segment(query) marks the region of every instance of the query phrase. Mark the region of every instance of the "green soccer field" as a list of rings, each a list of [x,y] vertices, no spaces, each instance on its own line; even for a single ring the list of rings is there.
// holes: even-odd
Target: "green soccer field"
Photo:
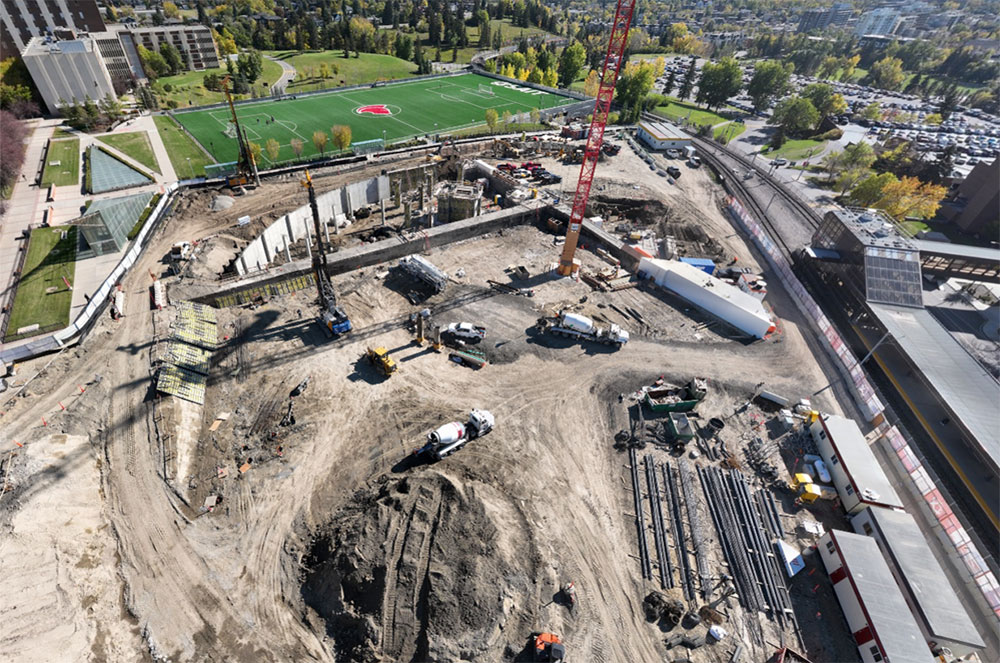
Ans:
[[[263,148],[268,139],[273,138],[281,145],[276,163],[296,158],[290,142],[297,138],[303,142],[302,157],[321,154],[312,141],[314,132],[322,131],[331,139],[331,126],[348,124],[352,130],[352,144],[384,137],[389,144],[425,134],[442,133],[464,127],[484,124],[486,110],[495,109],[501,118],[505,110],[513,114],[557,107],[573,103],[574,99],[473,74],[465,74],[452,77],[406,82],[374,88],[368,88],[237,106],[237,113],[250,141],[257,143]],[[236,161],[238,154],[237,142],[225,134],[229,120],[229,109],[219,108],[210,110],[175,113],[174,117],[221,163]],[[367,106],[384,106],[387,113],[357,112]],[[271,161],[265,149],[261,155],[262,167],[270,167]],[[330,139],[326,147],[325,154],[336,151]],[[494,93],[482,92],[480,85]]]

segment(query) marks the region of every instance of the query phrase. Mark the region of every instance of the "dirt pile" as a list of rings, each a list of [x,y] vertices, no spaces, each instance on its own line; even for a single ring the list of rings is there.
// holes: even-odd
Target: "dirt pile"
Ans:
[[[376,495],[358,495],[318,534],[307,559],[302,594],[306,604],[317,612],[342,661],[405,661],[498,660],[505,645],[504,631],[520,634],[522,624],[506,625],[507,616],[524,613],[520,606],[531,601],[535,565],[528,533],[519,525],[524,519],[509,498],[484,483],[462,480],[426,468],[407,478],[383,478]]]

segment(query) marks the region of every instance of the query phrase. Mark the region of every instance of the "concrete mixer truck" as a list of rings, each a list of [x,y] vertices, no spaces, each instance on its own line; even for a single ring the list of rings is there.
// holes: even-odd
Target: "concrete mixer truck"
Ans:
[[[428,434],[426,445],[414,451],[414,456],[426,455],[433,460],[440,460],[450,455],[465,445],[469,441],[484,436],[492,430],[495,422],[492,414],[486,410],[472,409],[466,423],[452,422],[446,424]]]

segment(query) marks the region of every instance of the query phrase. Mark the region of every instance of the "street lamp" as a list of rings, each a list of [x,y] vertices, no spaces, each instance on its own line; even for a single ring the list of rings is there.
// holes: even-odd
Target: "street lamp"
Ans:
[[[187,157],[186,159],[189,167],[189,170],[191,174],[191,178],[194,179],[194,175],[193,168],[190,163],[191,158]]]

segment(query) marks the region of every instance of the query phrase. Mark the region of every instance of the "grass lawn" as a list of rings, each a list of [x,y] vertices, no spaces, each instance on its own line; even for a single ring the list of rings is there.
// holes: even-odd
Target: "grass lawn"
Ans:
[[[412,77],[417,74],[416,64],[389,55],[362,53],[357,57],[343,58],[343,50],[329,50],[312,52],[282,51],[275,51],[267,53],[296,67],[296,77],[286,89],[286,93],[290,94],[312,90],[360,84],[382,80],[391,80]],[[337,72],[327,79],[319,78],[319,67],[325,63]]]
[[[673,97],[667,97],[671,100],[668,104],[656,107],[656,111],[674,121],[687,120],[695,124],[711,124],[713,125],[728,121],[727,119],[717,114],[706,109],[701,108],[694,104],[681,101]]]
[[[155,115],[153,118],[177,176],[182,179],[194,176],[205,176],[204,166],[214,162],[205,154],[178,125],[171,117],[162,115]]]
[[[731,141],[743,133],[746,129],[745,123],[737,122],[730,122],[726,124],[718,127],[714,131],[714,138],[717,140],[724,135]]]
[[[60,186],[73,185],[79,183],[80,142],[78,138],[51,141],[46,158],[46,163],[43,170],[41,185],[46,186],[53,184]]]
[[[228,73],[225,67],[186,72],[173,76],[159,78],[152,86],[164,108],[168,107],[168,102],[173,101],[177,103],[179,108],[212,104],[224,101],[224,95],[220,92],[207,90],[202,83],[205,75],[212,73],[223,75]],[[278,63],[263,59],[262,76],[253,85],[260,97],[270,95],[270,87],[281,77],[282,69]],[[234,99],[247,99],[250,95],[235,95]],[[166,84],[171,87],[170,93],[165,90]]]
[[[303,158],[321,154],[312,141],[313,132],[322,131],[329,136],[332,125],[345,124],[352,128],[353,143],[385,137],[389,143],[435,133],[449,133],[462,128],[485,124],[485,112],[493,108],[501,117],[506,110],[513,114],[563,106],[574,101],[561,95],[551,94],[473,74],[465,74],[446,78],[416,80],[378,87],[328,93],[278,101],[266,101],[238,106],[237,111],[250,141],[264,146],[269,137],[275,139],[280,146],[277,162],[295,159],[290,140],[297,138],[303,142]],[[237,142],[223,135],[229,118],[227,108],[177,113],[174,117],[221,163],[237,160]],[[266,168],[271,163],[265,151],[261,160]],[[369,106],[373,109],[363,114],[356,112]],[[328,144],[325,153],[330,154],[334,149]],[[479,91],[481,85],[494,94]]]
[[[902,227],[904,231],[914,237],[918,232],[931,230],[930,226],[926,223],[922,221],[908,220],[897,223]]]
[[[66,128],[58,126],[51,137],[53,139],[68,138],[75,137],[75,134]]]
[[[809,158],[811,155],[820,153],[825,147],[826,141],[807,139],[799,139],[795,140],[787,140],[780,149],[773,151],[764,153],[767,157],[771,159],[783,157],[791,161],[795,161]]]
[[[101,135],[97,139],[113,147],[142,164],[152,171],[160,172],[158,164],[146,131]]]
[[[69,322],[69,315],[73,292],[66,287],[63,277],[73,284],[75,273],[76,243],[76,229],[73,225],[54,228],[37,228],[31,232],[27,254],[12,309],[5,342],[13,340],[19,328],[38,323],[40,330],[30,335],[65,327]],[[62,232],[68,233],[66,239],[60,239]]]

